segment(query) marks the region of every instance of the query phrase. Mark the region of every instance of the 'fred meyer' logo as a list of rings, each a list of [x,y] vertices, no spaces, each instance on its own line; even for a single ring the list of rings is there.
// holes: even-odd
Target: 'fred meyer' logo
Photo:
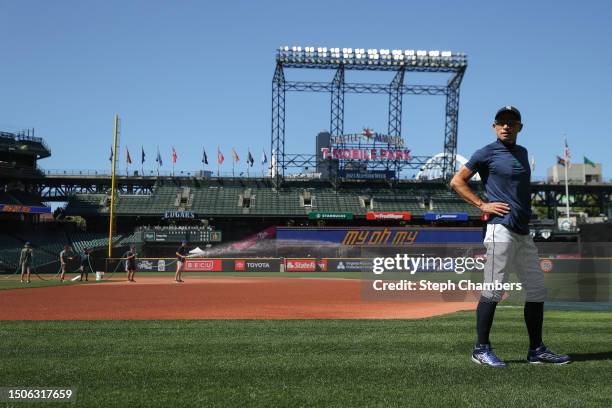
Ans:
[[[234,263],[234,269],[237,271],[244,271],[246,266],[246,264],[245,260],[235,260]]]
[[[343,245],[357,246],[372,245],[409,245],[413,244],[417,237],[419,232],[415,231],[390,230],[386,228],[382,230],[368,230],[370,229],[348,231],[342,241]]]

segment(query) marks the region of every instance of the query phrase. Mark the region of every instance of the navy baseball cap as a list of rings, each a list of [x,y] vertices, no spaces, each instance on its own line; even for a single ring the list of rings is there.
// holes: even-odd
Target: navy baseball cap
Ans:
[[[521,121],[521,115],[519,111],[516,107],[508,105],[503,107],[498,110],[495,116],[496,120],[501,114],[506,112],[510,112],[515,115],[519,122]]]

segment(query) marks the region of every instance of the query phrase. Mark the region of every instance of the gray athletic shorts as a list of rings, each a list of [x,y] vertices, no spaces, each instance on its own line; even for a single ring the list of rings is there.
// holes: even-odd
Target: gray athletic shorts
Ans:
[[[500,224],[488,224],[484,244],[487,249],[487,258],[484,270],[484,283],[491,283],[496,282],[507,283],[511,273],[515,273],[522,284],[522,292],[525,297],[525,301],[534,302],[544,302],[546,295],[546,290],[543,272],[539,265],[538,251],[530,235],[517,234]],[[504,292],[500,290],[482,290],[481,296],[496,302],[500,301]]]

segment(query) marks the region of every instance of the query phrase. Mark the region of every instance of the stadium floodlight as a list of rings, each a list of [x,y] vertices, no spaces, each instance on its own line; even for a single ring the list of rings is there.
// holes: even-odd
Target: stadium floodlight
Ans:
[[[429,56],[432,57],[438,57],[440,56],[440,52],[437,50],[433,50],[429,51]]]
[[[404,54],[407,56],[413,56],[415,55],[415,51],[413,50],[405,50]]]
[[[442,51],[441,55],[443,56],[441,57],[451,57],[452,55],[451,51]]]
[[[416,55],[419,57],[423,57],[427,56],[427,51],[423,50],[417,50]]]

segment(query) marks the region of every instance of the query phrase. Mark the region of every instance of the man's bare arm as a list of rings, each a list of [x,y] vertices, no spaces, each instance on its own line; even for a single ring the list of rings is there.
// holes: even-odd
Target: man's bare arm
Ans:
[[[457,192],[465,201],[477,207],[485,214],[494,214],[502,216],[508,213],[510,209],[509,205],[507,203],[497,202],[486,203],[479,198],[472,190],[468,184],[469,180],[474,176],[475,172],[469,169],[465,166],[462,166],[460,170],[454,175],[450,183],[451,188]]]

